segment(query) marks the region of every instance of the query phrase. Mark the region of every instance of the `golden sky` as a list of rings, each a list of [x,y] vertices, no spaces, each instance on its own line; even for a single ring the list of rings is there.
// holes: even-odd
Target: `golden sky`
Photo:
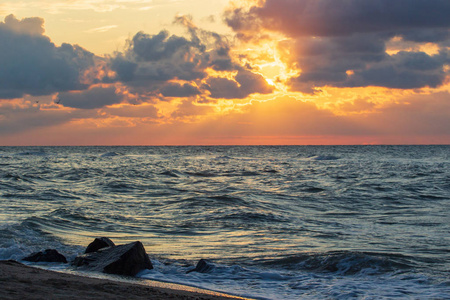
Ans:
[[[370,144],[450,144],[450,6],[449,0],[398,0],[394,6],[390,0],[267,0],[261,1],[193,0],[79,0],[7,1],[0,2],[0,145],[147,145]]]

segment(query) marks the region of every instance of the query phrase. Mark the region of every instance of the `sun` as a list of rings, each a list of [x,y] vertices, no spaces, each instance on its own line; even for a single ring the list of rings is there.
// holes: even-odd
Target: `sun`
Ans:
[[[265,78],[266,81],[269,85],[274,86],[275,84],[273,80],[268,78]]]

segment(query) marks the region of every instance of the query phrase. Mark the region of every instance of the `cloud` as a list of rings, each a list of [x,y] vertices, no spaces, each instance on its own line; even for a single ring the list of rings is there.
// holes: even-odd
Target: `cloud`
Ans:
[[[376,108],[368,102],[355,104],[364,106],[373,112],[340,116],[327,109],[320,109],[315,103],[301,101],[291,97],[283,97],[268,101],[254,101],[250,104],[242,107],[240,112],[234,111],[212,120],[208,120],[195,126],[197,137],[204,137],[203,144],[211,138],[212,143],[219,143],[223,142],[244,144],[277,143],[288,143],[297,144],[306,141],[310,143],[327,144],[358,143],[374,141],[378,143],[395,143],[400,141],[407,143],[430,141],[450,141],[450,136],[448,130],[450,126],[450,95],[447,91],[441,93],[406,96],[390,104],[380,108]]]
[[[122,53],[117,53],[110,58],[109,63],[110,67],[116,74],[115,80],[122,81],[134,91],[152,95],[162,95],[166,97],[189,97],[197,95],[208,96],[206,91],[210,92],[212,98],[243,98],[253,93],[271,93],[274,89],[269,86],[262,76],[239,64],[231,55],[231,45],[224,36],[198,28],[189,16],[176,16],[174,23],[182,26],[188,31],[188,37],[172,35],[167,31],[163,30],[153,35],[142,32],[138,32],[129,42],[127,49]],[[237,72],[235,81],[224,78],[231,72]],[[231,90],[223,91],[222,85],[227,85]],[[216,72],[214,78],[209,75],[211,69]],[[216,76],[222,72],[224,77]],[[174,81],[182,81],[182,83],[174,83]]]
[[[411,89],[425,87],[435,88],[443,84],[446,77],[443,67],[449,60],[449,53],[445,52],[431,56],[423,52],[400,52],[397,54],[390,56],[381,62],[370,67],[356,72],[342,85],[352,87],[371,85],[402,89]]]
[[[12,31],[16,33],[21,34],[38,35],[36,36],[42,35],[45,31],[43,27],[44,19],[36,17],[27,18],[19,20],[13,15],[9,15],[5,17],[4,22],[0,22],[0,29],[6,29]]]
[[[5,22],[0,22],[0,98],[18,98],[26,94],[33,95],[46,95],[61,91],[80,90],[87,88],[86,84],[82,83],[81,79],[85,71],[94,66],[94,55],[80,47],[75,45],[63,44],[59,47],[55,46],[48,37],[43,35],[43,20],[39,18],[26,18],[20,21],[11,15],[5,18]]]
[[[72,120],[92,117],[96,116],[96,112],[87,110],[63,110],[52,107],[55,106],[47,103],[51,103],[51,96],[43,96],[35,97],[27,96],[26,98],[0,102],[0,136],[13,136],[18,133],[27,132],[32,134],[37,130],[44,128],[57,127],[63,124],[71,122]],[[22,144],[28,140],[24,140],[20,142]],[[20,141],[20,138],[16,140]]]
[[[137,56],[137,60],[148,61],[157,61],[163,59],[171,58],[176,52],[181,51],[185,53],[189,51],[191,46],[195,46],[195,44],[190,42],[186,38],[173,35],[169,37],[169,33],[166,31],[162,31],[155,35],[150,35],[140,32],[135,35],[132,40],[132,51]]]
[[[220,58],[218,59],[212,60],[210,65],[214,70],[219,71],[231,71],[233,70],[235,66],[233,64],[231,59],[229,58],[224,58],[220,59]]]
[[[187,117],[193,117],[194,119],[212,112],[213,111],[213,107],[212,106],[204,105],[197,105],[193,103],[194,102],[188,100],[184,100],[181,104],[178,105],[176,109],[171,115],[171,117],[177,119],[177,118],[181,119],[185,119]]]
[[[162,31],[155,35],[151,35],[140,32],[135,35],[130,42],[128,48],[124,54],[120,53],[111,59],[111,69],[116,72],[119,80],[122,80],[130,86],[138,87],[143,86],[147,87],[174,79],[179,79],[189,81],[205,78],[206,74],[205,71],[208,61],[208,56],[205,52],[205,46],[183,37],[179,37],[174,35],[170,36],[167,31]]]
[[[312,102],[299,101],[292,97],[285,96],[268,101],[253,101],[248,105],[242,106],[240,111],[232,111],[215,119],[204,122],[197,126],[197,135],[202,136],[206,139],[214,139],[216,144],[221,137],[225,140],[234,140],[234,143],[243,144],[274,143],[286,141],[293,137],[295,139],[289,143],[301,142],[301,136],[340,136],[363,135],[373,133],[372,129],[357,123],[346,117],[337,116],[328,110],[320,109]]]
[[[430,94],[421,94],[408,96],[396,102],[379,109],[376,114],[372,114],[363,118],[358,116],[358,123],[364,123],[372,128],[376,129],[379,134],[388,135],[423,136],[446,136],[450,138],[449,130],[450,126],[450,93],[447,91]]]
[[[115,71],[117,74],[118,80],[125,82],[129,82],[133,80],[135,76],[135,73],[138,67],[137,63],[127,59],[120,53],[110,60],[110,65],[111,69]]]
[[[146,103],[139,105],[122,105],[119,107],[106,107],[101,111],[113,116],[123,117],[127,118],[146,119],[158,119],[158,109],[154,106]]]
[[[166,123],[157,108],[151,104],[133,105],[122,104],[117,106],[101,108],[101,115],[95,110],[70,110],[44,109],[32,101],[15,100],[0,102],[0,133],[2,144],[113,144],[118,143],[131,145],[142,144],[299,144],[360,144],[364,142],[387,143],[431,143],[448,143],[450,139],[448,129],[450,125],[450,92],[438,92],[440,93],[412,95],[408,93],[389,104],[376,107],[368,103],[369,99],[358,99],[350,110],[368,109],[372,112],[339,116],[326,109],[321,109],[313,102],[299,101],[292,97],[283,97],[268,101],[254,101],[237,109],[214,115],[214,106],[197,104],[187,99],[182,101],[170,115],[170,121]]]
[[[74,92],[65,92],[59,93],[57,102],[67,107],[77,108],[82,109],[92,109],[99,108],[110,105],[115,104],[122,102],[124,98],[123,95],[117,94],[115,87],[109,87],[105,88],[101,87],[93,87],[88,90],[84,91]]]
[[[243,31],[254,28],[256,24],[270,30],[282,32],[292,37],[307,36],[341,36],[361,33],[380,32],[397,32],[402,30],[421,29],[446,28],[450,27],[450,20],[447,15],[450,10],[450,2],[446,0],[418,0],[411,2],[411,0],[319,0],[265,0],[262,5],[255,5],[246,10],[239,8],[229,10],[226,14],[226,23],[236,31]]]
[[[116,25],[106,25],[108,26],[104,26],[90,29],[85,31],[85,32],[90,33],[101,33],[106,32],[110,30],[119,27]]]
[[[118,5],[119,1],[97,0],[84,0],[62,1],[56,1],[52,0],[50,1],[46,0],[42,1],[33,1],[28,5],[38,7],[47,11],[50,13],[55,14],[62,13],[66,11],[75,10],[92,10],[96,12],[110,12],[117,9],[124,8],[124,6],[119,4]]]
[[[247,70],[240,70],[235,77],[235,80],[230,80],[226,78],[214,77],[208,78],[205,88],[211,92],[210,97],[213,98],[236,99],[241,99],[245,98],[251,94],[257,93],[264,94],[268,94],[273,92],[274,88],[268,84],[262,75],[256,74],[251,72]]]
[[[392,88],[409,89],[428,87],[434,88],[442,85],[449,74],[444,67],[449,64],[450,51],[448,47],[450,43],[450,2],[446,0],[419,0],[412,2],[408,0],[391,1],[387,0],[266,0],[249,7],[234,7],[225,13],[225,21],[236,33],[238,37],[255,42],[268,32],[280,33],[289,38],[280,42],[278,47],[283,61],[294,71],[298,73],[287,81],[292,90],[311,93],[324,86],[343,87],[354,87],[377,86]],[[439,53],[432,55],[416,49],[389,54],[386,45],[395,38],[414,43],[434,43]]]
[[[59,48],[44,34],[44,20],[40,18],[26,18],[20,21],[10,14],[0,26],[0,99],[11,99],[29,95],[33,96],[59,94],[60,103],[68,107],[93,109],[120,102],[121,98],[108,89],[89,88],[94,84],[122,82],[131,93],[139,94],[142,99],[168,97],[166,98],[201,96],[205,99],[209,94],[207,89],[201,88],[210,76],[210,70],[214,70],[215,75],[225,72],[224,77],[230,72],[238,72],[235,83],[235,92],[225,96],[230,99],[234,97],[241,98],[253,93],[268,93],[274,90],[266,84],[263,77],[240,65],[231,55],[231,45],[225,37],[215,33],[197,28],[189,16],[177,16],[174,22],[184,27],[187,31],[187,36],[170,35],[165,29],[154,35],[139,32],[129,41],[128,46],[123,53],[117,53],[105,58],[101,58],[78,46],[63,43]],[[100,28],[96,28],[90,31],[100,32],[112,28],[112,25]]]
[[[300,75],[292,77],[288,82],[292,89],[308,93],[313,92],[316,87],[330,86],[339,87],[353,87],[378,86],[391,88],[408,89],[427,87],[435,88],[443,84],[448,74],[444,71],[444,66],[449,63],[450,53],[447,49],[441,49],[439,53],[432,55],[419,51],[403,51],[390,55],[386,53],[385,40],[377,34],[367,34],[365,35],[355,35],[343,37],[323,38],[299,38],[294,41],[279,44],[281,51],[290,53],[289,62],[298,67],[301,71]]]
[[[189,97],[193,96],[198,95],[202,92],[196,87],[192,85],[186,83],[182,85],[175,83],[169,83],[160,89],[161,94],[165,97]]]
[[[70,118],[67,114],[55,112],[56,111],[40,111],[34,107],[20,108],[16,107],[7,109],[4,107],[0,107],[0,114],[3,116],[0,119],[0,135],[12,135],[20,132],[31,131],[37,128],[54,126],[68,122]],[[9,114],[6,117],[5,114]]]
[[[409,41],[420,43],[425,43],[429,42],[434,43],[440,43],[447,42],[447,46],[450,39],[450,31],[447,25],[447,28],[428,29],[416,29],[400,31],[399,34],[404,40]]]

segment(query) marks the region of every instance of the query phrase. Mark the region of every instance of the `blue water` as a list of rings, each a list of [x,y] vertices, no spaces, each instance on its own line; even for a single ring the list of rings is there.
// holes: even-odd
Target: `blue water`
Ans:
[[[138,240],[142,241],[155,267],[138,275],[142,278],[186,284],[258,299],[378,299],[383,298],[450,299],[450,146],[242,146],[238,147],[0,147],[0,259],[20,259],[32,252],[54,247],[70,259],[81,253],[94,237],[108,236],[117,244]],[[187,273],[201,258],[210,260],[215,267],[208,273]]]

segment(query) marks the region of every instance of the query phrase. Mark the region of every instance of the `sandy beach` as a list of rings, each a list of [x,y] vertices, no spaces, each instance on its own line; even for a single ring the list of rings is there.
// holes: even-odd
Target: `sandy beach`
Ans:
[[[186,299],[213,300],[245,299],[238,297],[230,296],[225,294],[179,285],[175,285],[158,282],[146,281],[145,284],[139,284],[80,276],[65,273],[50,271],[38,268],[27,266],[15,261],[0,261],[0,280],[2,287],[0,290],[0,299],[110,299]]]

